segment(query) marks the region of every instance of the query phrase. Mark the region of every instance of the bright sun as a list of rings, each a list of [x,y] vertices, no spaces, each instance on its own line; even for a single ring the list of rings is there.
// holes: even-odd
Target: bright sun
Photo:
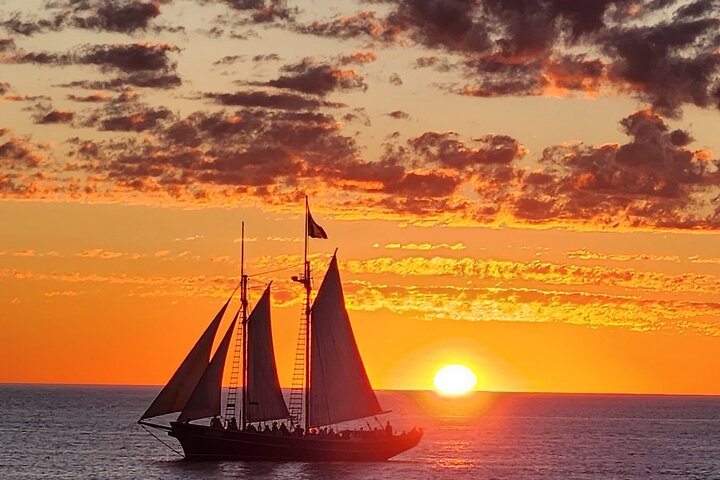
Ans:
[[[454,364],[442,367],[435,375],[433,384],[440,393],[447,395],[460,395],[469,392],[477,383],[477,378],[473,371],[464,365]]]

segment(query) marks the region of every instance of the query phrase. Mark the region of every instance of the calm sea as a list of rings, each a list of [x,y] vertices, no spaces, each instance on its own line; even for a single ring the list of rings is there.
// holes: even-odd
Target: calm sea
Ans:
[[[226,462],[195,463],[183,461],[136,424],[137,419],[157,393],[158,388],[132,387],[93,387],[0,385],[0,479],[231,479],[254,478],[315,479],[528,479],[720,479],[720,397],[515,394],[475,394],[466,398],[443,399],[430,392],[378,392],[382,406],[394,410],[390,417],[397,431],[415,426],[422,426],[427,433],[418,447],[388,462],[366,463],[260,463]]]

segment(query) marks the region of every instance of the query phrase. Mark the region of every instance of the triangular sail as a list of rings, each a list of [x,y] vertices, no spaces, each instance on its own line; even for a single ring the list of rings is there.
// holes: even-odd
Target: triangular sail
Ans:
[[[182,422],[219,415],[221,407],[221,393],[223,372],[228,350],[239,312],[235,316],[231,324],[220,343],[214,355],[197,384],[184,408],[178,418],[178,422]]]
[[[270,287],[269,285],[247,320],[247,354],[246,421],[253,422],[286,418],[290,417],[279,383],[272,339],[270,304]]]
[[[357,419],[383,413],[366,373],[352,330],[345,304],[337,263],[337,259],[334,255],[327,273],[320,287],[311,311],[311,364],[308,421],[310,426],[319,426]]]
[[[140,420],[180,411],[184,408],[193,391],[208,365],[213,342],[222,318],[230,301],[229,298],[206,329],[195,345],[190,351],[180,366],[143,415]]]

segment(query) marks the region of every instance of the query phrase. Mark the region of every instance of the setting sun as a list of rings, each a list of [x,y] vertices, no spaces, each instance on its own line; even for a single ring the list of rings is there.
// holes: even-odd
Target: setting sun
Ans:
[[[469,392],[477,383],[477,378],[473,371],[464,365],[454,364],[442,367],[435,375],[433,384],[438,392],[447,395],[459,395]]]

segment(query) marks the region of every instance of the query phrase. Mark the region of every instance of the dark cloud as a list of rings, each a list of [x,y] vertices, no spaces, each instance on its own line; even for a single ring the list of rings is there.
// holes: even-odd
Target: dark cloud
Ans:
[[[134,74],[118,77],[107,80],[80,80],[59,84],[58,86],[70,88],[81,88],[93,90],[110,90],[121,91],[125,90],[129,87],[136,87],[160,89],[170,89],[175,88],[181,85],[182,81],[178,75],[174,73],[168,74],[149,72],[139,72]]]
[[[297,8],[288,7],[286,0],[202,0],[203,3],[217,3],[224,4],[237,12],[245,14],[240,20],[231,20],[239,25],[248,24],[258,24],[276,22],[292,22],[297,14]]]
[[[417,42],[428,46],[435,47],[439,46],[450,50],[480,52],[486,51],[491,45],[486,24],[476,21],[476,10],[480,3],[476,0],[401,0],[394,4],[395,8],[387,18],[387,23],[393,31],[404,31]]]
[[[435,56],[424,56],[416,59],[415,64],[415,68],[432,68],[438,71],[443,72],[447,72],[451,70],[452,66],[446,59]]]
[[[599,60],[586,60],[584,56],[581,55],[577,56],[565,56],[558,59],[548,62],[545,68],[546,74],[549,79],[551,84],[560,89],[579,91],[594,93],[598,91],[601,86],[604,79],[605,71],[605,66],[603,62]]]
[[[315,98],[310,98],[300,95],[288,93],[269,93],[261,91],[243,91],[245,92],[227,93],[208,93],[203,96],[210,98],[221,104],[231,106],[260,107],[267,108],[291,110],[313,110],[322,107],[339,107],[341,104],[323,101]]]
[[[252,61],[256,63],[265,62],[275,61],[279,61],[280,60],[280,56],[278,54],[274,53],[269,53],[271,54],[261,54],[255,55],[252,57]]]
[[[70,1],[67,6],[73,8],[73,15],[67,20],[68,24],[77,28],[129,33],[138,30],[146,30],[152,20],[160,14],[160,8],[158,2],[145,2],[136,0],[122,1],[104,0],[106,1]]]
[[[420,173],[409,172],[397,182],[390,183],[385,185],[384,192],[408,196],[424,198],[448,197],[453,194],[462,182],[462,178],[458,176],[445,173],[436,172]]]
[[[388,81],[393,85],[398,86],[402,85],[403,83],[402,79],[401,78],[398,74],[394,73],[392,74],[391,74]]]
[[[614,92],[635,96],[652,105],[654,109],[668,116],[678,116],[683,105],[690,104],[703,108],[720,108],[720,24],[720,4],[715,0],[699,0],[676,7],[676,2],[648,0],[601,0],[589,2],[560,0],[384,0],[389,12],[383,19],[369,12],[298,27],[303,33],[341,38],[365,37],[373,40],[394,43],[410,40],[427,48],[455,55],[458,59],[449,60],[442,55],[430,55],[419,58],[415,66],[456,72],[466,78],[465,85],[440,85],[446,89],[463,95],[488,97],[540,95],[577,92],[596,95],[600,92]]]
[[[101,92],[94,92],[87,95],[79,95],[69,94],[67,97],[68,100],[85,103],[99,103],[109,101],[111,98],[111,96],[105,93]]]
[[[19,52],[2,59],[6,63],[24,64],[28,63],[55,66],[80,65],[95,65],[103,72],[117,72],[119,76],[109,80],[80,80],[61,84],[61,86],[108,90],[119,90],[129,86],[162,89],[174,88],[181,85],[182,81],[175,71],[176,63],[169,57],[169,53],[180,51],[177,47],[167,44],[141,43],[131,44],[83,45],[69,52]]]
[[[8,101],[25,102],[25,101],[29,102],[38,101],[50,101],[51,99],[49,96],[43,95],[15,94],[6,94],[3,98]]]
[[[51,110],[46,113],[40,114],[36,119],[36,123],[44,124],[61,123],[70,123],[75,117],[75,112],[68,110]]]
[[[427,132],[420,136],[410,139],[408,143],[415,153],[422,156],[425,162],[435,163],[441,166],[453,168],[459,170],[480,165],[500,164],[506,165],[525,156],[525,149],[514,138],[503,135],[488,135],[469,142],[463,142],[455,132]]]
[[[411,115],[403,111],[397,110],[387,113],[386,115],[392,118],[397,119],[409,119]]]
[[[360,65],[373,62],[377,59],[377,53],[370,51],[357,51],[347,55],[341,56],[339,59],[339,63],[342,65],[356,64]]]
[[[178,48],[168,44],[136,43],[133,44],[85,45],[77,48],[70,52],[57,53],[51,52],[21,52],[5,58],[5,63],[16,63],[21,64],[28,63],[48,65],[79,65],[84,64],[95,65],[104,70],[119,70],[127,73],[169,71],[174,69],[175,64],[168,56],[168,52],[178,52]]]
[[[687,103],[699,106],[720,108],[720,56],[716,53],[720,45],[720,36],[716,34],[720,28],[720,19],[716,18],[681,20],[670,23],[622,29],[618,28],[609,32],[604,40],[604,48],[614,60],[609,67],[610,79],[622,85],[632,85],[641,97],[652,103],[655,109],[669,116],[678,116],[681,105]]]
[[[63,0],[46,3],[45,8],[47,16],[43,18],[31,17],[24,17],[18,12],[11,13],[11,17],[1,23],[8,31],[27,36],[45,32],[58,31],[68,28],[89,29],[94,30],[125,33],[132,33],[139,30],[147,30],[151,21],[160,14],[159,1],[146,2],[138,0],[100,0],[96,1],[80,0]]]
[[[544,64],[539,60],[520,62],[509,60],[501,56],[489,57],[469,60],[465,61],[465,67],[471,72],[472,82],[456,92],[463,94],[461,95],[484,97],[541,95],[549,84],[547,79],[543,74]]]
[[[353,70],[342,70],[327,64],[316,63],[313,59],[305,59],[299,63],[284,66],[282,70],[285,74],[271,81],[254,83],[258,85],[293,90],[304,93],[323,96],[335,90],[366,90],[367,86],[364,82],[363,77]]]
[[[0,53],[7,51],[10,51],[15,50],[16,46],[15,45],[14,39],[10,38],[4,38],[0,37]]]
[[[522,193],[515,202],[515,214],[522,219],[539,222],[566,220],[616,225],[692,228],[702,225],[720,227],[719,219],[706,218],[708,198],[700,194],[717,184],[717,160],[713,161],[707,152],[690,150],[685,147],[691,140],[689,133],[679,130],[671,131],[660,116],[648,110],[634,113],[621,121],[622,128],[633,140],[623,145],[610,144],[594,147],[580,144],[551,147],[544,151],[541,160],[544,170],[530,174],[523,179]]]
[[[229,56],[225,56],[218,60],[214,62],[213,61],[213,65],[230,65],[237,62],[244,60],[245,56],[243,55],[231,55]]]
[[[161,107],[150,107],[140,103],[130,102],[128,103],[113,103],[104,108],[97,111],[91,116],[84,121],[84,126],[89,127],[96,126],[99,130],[108,131],[140,132],[152,130],[160,126],[164,121],[172,119],[173,115],[167,108]]]
[[[38,33],[50,31],[57,31],[62,29],[64,18],[60,16],[50,19],[25,18],[18,12],[13,12],[8,19],[0,21],[0,24],[8,31],[19,35],[30,36]]]
[[[177,47],[168,44],[137,43],[133,44],[99,45],[83,47],[77,54],[77,63],[98,65],[101,69],[115,69],[130,73],[153,71],[168,71],[174,68],[175,64],[168,58],[168,53],[180,51]]]
[[[296,25],[295,28],[298,32],[308,34],[326,37],[353,39],[364,36],[385,41],[393,41],[396,37],[399,29],[389,24],[384,20],[376,18],[375,12],[359,12],[351,16],[341,17],[328,21],[316,21],[306,25]]]
[[[0,168],[11,171],[38,167],[44,161],[46,157],[35,148],[28,139],[21,137],[13,136],[0,145]]]

